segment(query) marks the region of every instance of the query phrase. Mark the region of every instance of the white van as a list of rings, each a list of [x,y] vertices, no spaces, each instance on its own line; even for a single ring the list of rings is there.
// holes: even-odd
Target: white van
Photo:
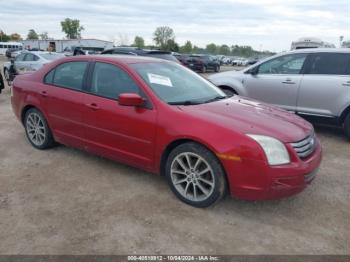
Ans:
[[[292,50],[302,49],[309,48],[335,48],[335,45],[331,43],[325,42],[318,38],[310,37],[304,37],[306,38],[301,38],[296,41],[292,42],[291,49]]]
[[[6,50],[10,48],[17,49],[21,49],[23,48],[23,44],[22,43],[14,42],[0,42],[0,55],[4,55],[6,54]]]

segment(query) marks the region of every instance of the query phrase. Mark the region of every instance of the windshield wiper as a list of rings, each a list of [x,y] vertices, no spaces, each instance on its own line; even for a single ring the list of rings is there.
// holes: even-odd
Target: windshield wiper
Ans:
[[[202,103],[200,102],[188,100],[185,101],[180,101],[172,102],[168,102],[169,105],[186,105],[184,106],[189,105],[197,105]]]
[[[204,103],[208,103],[220,100],[225,99],[231,96],[216,96],[216,97],[209,99],[203,102]]]

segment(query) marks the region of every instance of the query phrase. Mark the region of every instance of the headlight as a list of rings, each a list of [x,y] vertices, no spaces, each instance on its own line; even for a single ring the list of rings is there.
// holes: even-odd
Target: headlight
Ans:
[[[265,153],[268,160],[269,165],[280,165],[290,163],[290,157],[288,152],[284,144],[278,140],[274,138],[266,136],[260,135],[247,134],[250,138],[254,139],[263,149]]]

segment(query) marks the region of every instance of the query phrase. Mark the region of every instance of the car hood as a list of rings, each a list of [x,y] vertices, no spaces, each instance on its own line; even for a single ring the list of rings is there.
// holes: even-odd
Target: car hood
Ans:
[[[197,118],[201,118],[205,121],[224,127],[243,134],[254,134],[270,136],[278,139],[286,143],[302,140],[313,132],[313,128],[311,124],[298,116],[292,113],[283,110],[254,100],[248,99],[238,96],[234,96],[234,97],[214,102],[197,105],[185,106],[180,106],[180,109],[192,115]]]

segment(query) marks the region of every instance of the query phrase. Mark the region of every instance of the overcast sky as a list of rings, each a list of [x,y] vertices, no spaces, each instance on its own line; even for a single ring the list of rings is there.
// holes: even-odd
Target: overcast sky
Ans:
[[[95,38],[120,42],[120,38],[127,38],[129,43],[132,43],[134,36],[138,35],[143,36],[147,44],[152,44],[152,35],[156,27],[166,25],[174,29],[176,37],[176,41],[182,44],[187,40],[191,40],[193,44],[203,47],[208,43],[250,45],[257,49],[269,50],[277,52],[290,49],[291,41],[303,36],[314,36],[338,45],[340,35],[344,35],[345,39],[350,39],[350,7],[349,0],[233,0],[161,0],[130,0],[126,1],[116,0],[96,0],[92,1],[74,0],[38,0],[9,0],[0,2],[0,29],[9,34],[16,32],[25,37],[29,29],[34,29],[38,33],[47,31],[50,37],[62,39],[64,35],[61,31],[60,21],[67,17],[79,19],[85,28],[82,34],[83,38]]]

